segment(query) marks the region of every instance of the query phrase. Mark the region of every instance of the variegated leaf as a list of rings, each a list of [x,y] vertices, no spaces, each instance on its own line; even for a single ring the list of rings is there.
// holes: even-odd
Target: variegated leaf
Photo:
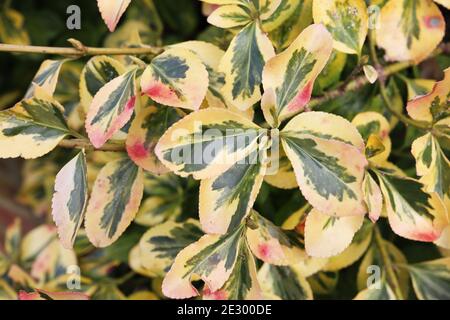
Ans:
[[[244,26],[249,23],[253,20],[252,16],[252,12],[245,6],[230,5],[221,6],[212,12],[207,19],[208,23],[220,28],[233,28],[237,27]]]
[[[126,67],[117,60],[107,56],[96,56],[91,58],[84,67],[80,79],[79,90],[81,103],[84,109],[85,113],[87,113],[94,97],[100,89],[108,83],[126,72]]]
[[[275,53],[271,43],[267,36],[263,33],[259,26],[256,22],[252,22],[245,27],[234,37],[220,63],[219,67],[219,71],[225,75],[225,83],[222,89],[222,93],[225,99],[241,110],[247,110],[261,99],[261,95],[260,86],[262,82],[262,73],[266,61],[273,57]]]
[[[149,272],[153,273],[154,275],[163,277],[169,270],[179,252],[191,244],[199,240],[203,233],[198,222],[189,218],[186,222],[180,223],[169,221],[149,229],[142,237],[139,243],[142,267]]]
[[[298,7],[300,0],[259,0],[259,16],[264,32],[270,32],[284,24],[288,18],[290,18],[295,11]]]
[[[34,96],[35,87],[38,86],[45,90],[48,94],[52,96],[55,90],[57,84],[60,71],[63,64],[66,60],[45,60],[41,65],[38,71],[34,77],[25,95],[24,99],[28,99]]]
[[[380,279],[371,286],[358,293],[354,300],[398,300],[394,293],[392,289],[389,285],[385,279]]]
[[[444,258],[436,260],[410,265],[407,268],[410,273],[412,280],[415,293],[420,300],[450,300],[450,258]]]
[[[308,282],[310,285],[314,294],[317,295],[329,295],[335,292],[339,279],[339,272],[319,272],[308,278]]]
[[[418,63],[427,58],[442,40],[445,32],[445,22],[441,12],[435,3],[428,0],[406,0],[402,1],[394,0],[389,0],[381,10],[379,20],[379,28],[376,29],[376,39],[377,45],[386,51],[386,58],[389,60],[402,61],[411,60]]]
[[[43,156],[55,148],[62,139],[70,133],[63,115],[64,109],[57,101],[50,97],[42,90],[38,90],[33,98],[21,101],[12,108],[0,112],[0,158],[22,157],[26,159],[31,159]]]
[[[334,49],[331,54],[330,58],[327,63],[323,70],[319,75],[316,81],[313,93],[314,96],[318,92],[322,92],[326,89],[338,83],[347,61],[347,54],[340,52]]]
[[[68,249],[72,249],[77,233],[83,221],[88,199],[87,168],[84,151],[81,151],[69,162],[60,170],[56,177],[55,184],[55,190],[52,202],[52,215],[58,230],[59,237],[62,245]]]
[[[161,104],[193,110],[198,110],[208,90],[208,73],[205,66],[196,54],[184,48],[169,48],[165,52],[153,59],[151,63],[145,70],[141,79],[141,87],[142,91],[155,101]]]
[[[361,54],[361,50],[368,32],[368,11],[364,0],[313,0],[313,12],[314,22],[324,24],[333,37],[335,49],[350,54]]]
[[[325,271],[338,271],[342,269],[352,265],[364,255],[368,248],[371,243],[373,230],[373,224],[368,220],[364,220],[362,227],[358,230],[353,238],[352,243],[340,254],[329,259],[327,263],[322,270]],[[341,236],[340,234],[336,233],[336,236]]]
[[[314,209],[307,215],[305,229],[305,246],[307,254],[314,257],[318,257],[322,258],[335,256],[345,250],[351,243],[357,231],[363,226],[364,216],[332,217],[321,213]]]
[[[442,200],[450,199],[450,163],[440,145],[438,140],[430,133],[429,133],[415,140],[412,145],[412,153],[416,160],[416,167],[417,175],[422,177],[420,181],[426,186],[426,192],[435,192],[440,196]]]
[[[142,170],[135,165],[131,160],[124,158],[108,163],[100,172],[93,187],[91,197],[89,201],[86,213],[86,220],[85,224],[87,235],[91,243],[97,247],[105,247],[116,241],[129,225],[134,218],[138,210],[142,198],[143,190],[143,175]]]
[[[172,171],[181,176],[185,177],[191,174],[197,179],[206,179],[216,177],[230,168],[237,162],[243,159],[258,147],[258,140],[266,136],[266,130],[261,129],[256,125],[239,114],[224,109],[210,108],[192,113],[185,117],[169,128],[159,141],[155,149],[156,154],[162,163]]]
[[[313,294],[310,286],[301,272],[296,266],[276,266],[265,263],[258,272],[258,279],[266,299],[297,300],[312,300]]]
[[[272,127],[277,127],[281,120],[285,118],[286,114],[298,112],[304,108],[310,100],[315,80],[326,64],[332,52],[332,38],[328,31],[321,25],[312,25],[305,29],[289,47],[282,53],[269,60],[265,66],[263,72],[263,77],[264,93],[261,104],[266,119]]]
[[[312,13],[312,0],[297,0],[293,1],[288,1],[292,7],[294,5],[294,10],[288,18],[279,26],[268,34],[270,38],[278,50],[282,50],[288,47],[307,26],[311,24],[313,20]]]
[[[168,171],[157,158],[154,151],[157,142],[167,129],[181,118],[180,114],[173,108],[160,105],[148,105],[138,112],[131,124],[126,141],[127,152],[129,156],[137,165],[146,170],[155,174],[161,174]]]
[[[248,220],[247,239],[248,243],[254,255],[259,259],[274,265],[291,265],[305,259],[306,257],[304,250],[303,240],[299,234],[292,230],[284,230],[276,226],[266,219],[254,211]]]
[[[97,4],[102,17],[108,28],[110,32],[114,31],[121,17],[124,13],[131,2],[131,0],[97,0]]]
[[[223,236],[215,235],[206,235],[202,237],[196,242],[188,246],[179,252],[171,268],[164,279],[162,289],[165,296],[178,299],[194,297],[200,293],[192,286],[191,282],[194,275],[202,279],[210,292],[214,292],[221,289],[230,277],[237,264],[238,259],[242,261],[240,257],[244,250],[248,250],[244,235],[245,229],[243,225],[232,232]]]
[[[442,201],[435,193],[427,194],[423,189],[423,184],[413,179],[405,177],[401,177],[386,173],[377,170],[376,172],[381,188],[389,220],[390,225],[394,232],[403,237],[412,240],[428,242],[433,242],[439,238],[444,227],[448,224],[446,209]]]
[[[366,172],[363,182],[363,193],[366,205],[367,205],[368,213],[369,217],[374,223],[378,220],[381,215],[383,207],[383,199],[380,187],[378,185],[374,179],[369,172]]]
[[[351,216],[362,215],[366,213],[361,186],[367,161],[362,152],[364,148],[364,142],[354,126],[341,117],[326,113],[318,112],[308,112],[297,116],[289,122],[280,134],[284,149],[293,166],[300,189],[309,203],[319,211],[325,214],[337,216]]]
[[[206,284],[203,292],[203,300],[259,300],[263,297],[257,277],[257,273],[255,260],[249,249],[245,243],[245,240],[240,244],[239,253],[239,257],[236,261],[236,263],[227,281],[221,289],[216,291],[211,291]]]
[[[216,46],[210,43],[201,41],[189,41],[171,45],[171,48],[183,48],[194,52],[201,60],[207,69],[209,77],[209,84],[206,96],[206,100],[208,107],[215,108],[225,108],[238,112],[252,120],[254,115],[254,110],[250,108],[244,113],[235,106],[229,101],[227,101],[222,92],[222,89],[225,83],[225,74],[219,71],[219,64],[225,52]]]
[[[138,274],[143,276],[146,277],[152,278],[156,276],[152,271],[145,268],[142,263],[142,259],[141,250],[139,244],[131,248],[129,252],[128,258],[128,262],[130,269],[131,269]]]
[[[85,125],[90,141],[96,148],[100,148],[107,141],[130,120],[133,113],[136,101],[137,92],[136,81],[136,69],[133,69],[112,80],[105,85],[97,92],[92,101],[88,112]]]
[[[233,230],[239,226],[244,218],[248,215],[256,199],[262,184],[266,168],[266,158],[264,155],[265,151],[261,152],[255,150],[247,157],[231,166],[227,171],[214,178],[202,180],[200,185],[199,212],[202,228],[206,233],[213,234],[224,234]]]
[[[389,123],[385,117],[381,114],[377,112],[370,111],[360,113],[352,120],[352,124],[355,125],[358,130],[366,143],[366,155],[372,162],[377,163],[381,163],[386,161],[390,154],[392,144],[389,135],[391,128]],[[368,142],[371,135],[376,135],[380,139],[383,146],[385,150],[373,150],[369,147],[371,146]]]
[[[408,101],[407,110],[410,117],[416,120],[431,123],[435,123],[450,116],[450,67],[443,72],[445,76],[443,80],[436,83],[432,91],[426,95],[417,97],[411,101]]]

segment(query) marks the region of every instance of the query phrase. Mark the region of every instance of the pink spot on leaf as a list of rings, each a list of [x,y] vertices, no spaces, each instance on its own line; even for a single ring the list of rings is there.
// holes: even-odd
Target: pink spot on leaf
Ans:
[[[304,107],[310,101],[312,93],[313,87],[313,83],[311,80],[299,93],[289,105],[287,109],[291,112],[297,111]]]
[[[132,159],[142,159],[148,156],[148,151],[142,142],[137,142],[128,147],[127,145],[127,151],[129,155]]]
[[[263,243],[258,246],[258,251],[259,255],[262,259],[267,258],[269,257],[270,253],[270,248],[268,244],[264,243]]]

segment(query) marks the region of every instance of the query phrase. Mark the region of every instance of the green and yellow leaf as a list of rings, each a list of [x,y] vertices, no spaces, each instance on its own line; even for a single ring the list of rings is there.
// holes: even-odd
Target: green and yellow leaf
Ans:
[[[127,136],[126,145],[128,155],[136,164],[145,170],[155,174],[162,174],[167,172],[168,170],[158,159],[155,154],[154,150],[159,139],[169,127],[182,118],[175,108],[158,105],[154,105],[150,104],[140,110],[132,122]]]
[[[202,237],[196,242],[188,246],[179,252],[171,268],[164,279],[162,288],[165,296],[178,299],[194,297],[200,293],[193,287],[191,283],[193,276],[197,276],[205,282],[206,287],[211,293],[220,290],[229,279],[234,269],[238,265],[242,267],[241,263],[245,259],[240,259],[241,255],[245,254],[244,250],[248,250],[244,235],[245,229],[243,225],[232,232],[223,236],[215,235],[206,235]],[[244,291],[240,293],[244,296]],[[241,262],[237,263],[238,259]]]
[[[299,269],[294,266],[276,266],[265,263],[258,272],[258,279],[265,297],[267,299],[296,300],[312,300],[313,296],[311,288]]]
[[[312,13],[312,0],[300,0],[298,1],[289,1],[293,3],[297,2],[293,12],[291,14],[281,25],[269,33],[269,36],[277,50],[282,50],[288,47],[307,26],[311,24],[313,20]]]
[[[426,186],[426,192],[435,192],[440,196],[442,200],[450,199],[450,163],[440,145],[438,140],[430,133],[429,133],[415,140],[412,145],[412,153],[416,160],[416,167],[417,175],[422,177],[420,181]]]
[[[390,154],[392,146],[391,140],[389,136],[391,129],[390,125],[386,118],[381,113],[370,111],[366,112],[360,113],[352,120],[352,124],[355,125],[366,143],[366,155],[373,163],[382,163],[387,160]],[[380,150],[376,143],[369,143],[371,135],[377,136],[380,140],[382,145]]]
[[[362,257],[367,250],[372,240],[373,226],[368,220],[364,220],[362,227],[356,233],[349,247],[346,248],[343,252],[336,256],[330,258],[327,264],[323,267],[322,271],[338,271],[342,269],[352,265]],[[336,234],[336,237],[342,235]]]
[[[289,47],[282,53],[270,59],[265,66],[263,72],[263,77],[264,93],[261,104],[266,119],[272,127],[277,127],[281,120],[285,118],[287,114],[297,112],[301,110],[306,106],[310,99],[316,78],[325,66],[332,52],[332,38],[328,31],[321,25],[312,25],[305,29]]]
[[[410,273],[415,293],[420,300],[450,300],[450,258],[444,258],[431,261],[410,265],[407,268]]]
[[[176,48],[170,48],[160,55],[153,59],[151,63],[145,70],[141,79],[141,86],[142,92],[146,94],[153,100],[161,104],[169,106],[194,110],[198,110],[207,92],[209,79],[207,69],[198,56],[190,50],[174,47]]]
[[[139,208],[143,192],[143,175],[142,170],[135,165],[132,161],[127,158],[123,158],[109,163],[101,170],[94,184],[86,213],[86,220],[85,224],[87,235],[91,243],[97,247],[105,247],[116,241],[129,225],[134,218]]]
[[[80,100],[86,114],[87,113],[94,97],[100,89],[108,83],[126,72],[126,67],[117,60],[107,56],[96,56],[91,58],[84,67],[80,79],[79,88]]]
[[[84,151],[81,151],[59,171],[56,177],[55,184],[55,190],[52,202],[52,215],[58,230],[59,237],[62,245],[68,249],[72,249],[77,233],[83,221],[88,199],[87,168]]]
[[[439,238],[443,230],[448,223],[446,209],[441,199],[434,193],[425,193],[423,184],[413,179],[405,177],[401,177],[379,171],[376,171],[384,199],[390,225],[394,232],[403,237],[411,240],[429,242],[433,242]]]
[[[163,223],[148,230],[142,237],[139,243],[140,252],[142,267],[156,276],[162,277],[167,273],[179,252],[191,244],[199,240],[204,235],[197,220],[190,219],[185,222],[181,223],[170,221]]]
[[[432,1],[424,0],[407,0],[403,1],[393,0],[389,0],[381,10],[379,20],[379,28],[376,29],[376,39],[377,45],[386,51],[387,60],[406,61],[410,60],[416,63],[419,63],[429,56],[442,40],[445,32],[445,21],[439,8]]]
[[[278,227],[254,211],[247,222],[248,227],[246,235],[249,246],[256,257],[261,260],[272,265],[292,265],[306,259],[304,248],[303,240],[299,234],[292,230],[284,230]]]
[[[361,50],[368,32],[368,11],[364,0],[313,0],[313,15],[315,23],[322,23],[332,35],[334,42],[334,48],[339,51],[350,54],[361,54]]]
[[[53,150],[64,137],[70,133],[63,115],[64,109],[57,101],[50,97],[42,90],[37,90],[35,97],[20,102],[12,108],[0,112],[0,158],[7,158],[22,157],[26,159],[31,159],[40,157]]]
[[[261,300],[263,296],[257,277],[257,272],[254,258],[244,241],[240,246],[239,257],[227,281],[221,289],[216,291],[210,290],[206,284],[203,293],[203,300]]]
[[[313,209],[308,215],[306,219],[305,230],[305,248],[308,255],[315,257],[323,258],[335,256],[344,251],[351,243],[357,231],[362,227],[364,220],[364,216],[332,217]]]
[[[356,128],[346,120],[338,116],[321,112],[309,112],[298,115],[287,124],[280,134],[284,149],[293,166],[300,189],[309,203],[319,211],[325,214],[337,216],[353,216],[362,215],[366,213],[361,186],[367,161],[362,152],[364,148],[364,143]]]
[[[90,141],[96,148],[100,148],[107,141],[118,131],[127,124],[133,114],[137,98],[136,73],[137,69],[133,69],[115,78],[102,87],[95,95],[91,103],[86,119],[85,125]]]
[[[226,28],[224,29],[239,27],[244,26],[252,21],[252,18],[250,10],[246,6],[229,5],[225,5],[218,8],[212,12],[209,16],[207,20],[210,24],[220,28]]]
[[[237,162],[226,171],[220,175],[214,178],[202,180],[200,185],[199,212],[202,228],[206,233],[213,234],[224,234],[237,228],[249,213],[255,201],[261,187],[264,178],[266,167],[266,163],[265,150],[261,152],[255,150],[247,157],[241,161]]]
[[[383,197],[380,188],[374,179],[369,172],[366,172],[363,182],[363,193],[365,202],[367,206],[369,218],[375,223],[381,215],[383,208]]]
[[[38,71],[34,77],[25,95],[24,99],[28,99],[33,97],[36,86],[38,86],[45,90],[51,97],[55,91],[60,71],[63,64],[66,60],[45,60],[41,65]]]
[[[178,175],[185,177],[191,174],[197,179],[206,179],[216,177],[228,170],[237,162],[243,159],[258,148],[259,139],[267,135],[265,131],[241,115],[224,109],[208,108],[190,114],[171,126],[161,138],[155,148],[155,152],[159,159],[165,166]]]
[[[262,84],[262,74],[265,63],[276,54],[269,39],[262,31],[256,22],[252,22],[245,27],[234,37],[220,63],[219,67],[219,71],[225,75],[225,83],[222,89],[222,93],[226,100],[241,110],[247,110],[261,99],[260,85]]]

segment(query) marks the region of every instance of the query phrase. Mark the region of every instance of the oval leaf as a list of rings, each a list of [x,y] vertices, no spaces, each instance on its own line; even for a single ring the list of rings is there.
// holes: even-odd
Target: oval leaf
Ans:
[[[130,159],[120,159],[109,163],[103,168],[98,175],[92,190],[91,198],[88,205],[85,224],[87,235],[91,243],[97,247],[105,247],[116,241],[129,225],[134,218],[139,208],[143,192],[143,173]]]
[[[57,226],[60,239],[63,246],[68,249],[72,249],[77,233],[83,221],[88,199],[87,170],[86,161],[84,151],[82,151],[63,167],[56,176],[55,185],[55,191],[52,202],[52,216]]]
[[[131,2],[131,0],[97,0],[97,4],[100,11],[101,15],[107,26],[110,32],[114,31],[121,17],[124,13]]]

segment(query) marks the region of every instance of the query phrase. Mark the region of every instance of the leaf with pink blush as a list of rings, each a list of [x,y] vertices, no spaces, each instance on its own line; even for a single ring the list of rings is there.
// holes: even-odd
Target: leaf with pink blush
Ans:
[[[270,59],[266,64],[263,71],[262,80],[265,91],[262,100],[262,106],[265,118],[273,127],[277,127],[280,121],[284,119],[286,115],[300,111],[307,105],[310,100],[315,80],[326,65],[331,55],[333,45],[333,41],[330,34],[323,25],[312,25],[305,29],[289,47],[283,52]]]
[[[424,190],[424,185],[420,182],[411,178],[396,176],[382,171],[376,170],[375,172],[378,178],[385,203],[386,210],[388,214],[389,224],[395,233],[407,239],[425,242],[433,242],[437,240],[448,223],[447,211],[443,202],[436,193],[426,193]]]
[[[168,128],[182,118],[176,109],[160,105],[148,105],[144,108],[141,108],[132,122],[127,136],[126,145],[127,152],[130,158],[139,166],[145,170],[155,174],[161,174],[169,171],[159,160],[156,156],[154,150],[158,141]]]
[[[95,95],[89,108],[86,120],[85,125],[90,141],[96,148],[100,148],[105,143],[118,131],[127,124],[133,114],[136,101],[137,89],[135,81],[136,73],[136,69],[133,69],[114,79],[101,88]]]
[[[374,223],[378,220],[381,215],[383,207],[383,198],[380,187],[378,185],[372,177],[367,171],[363,181],[363,192],[365,201],[368,209],[368,213],[369,217]]]
[[[199,295],[199,291],[190,283],[195,279],[199,278],[204,281],[206,286],[210,292],[215,292],[221,289],[234,273],[234,268],[241,266],[241,272],[243,267],[238,261],[247,249],[245,239],[245,226],[241,225],[241,227],[228,234],[222,236],[216,235],[205,235],[196,242],[191,244],[179,252],[173,264],[163,280],[162,289],[164,295],[170,298],[178,299],[189,298]]]
[[[79,292],[50,292],[38,289],[33,292],[29,292],[21,291],[19,293],[19,300],[89,300],[89,298],[86,294]]]
[[[101,15],[107,26],[110,32],[114,31],[120,19],[124,13],[131,2],[131,0],[97,0],[97,4],[100,11]]]
[[[170,48],[152,60],[144,72],[141,79],[141,86],[142,92],[158,103],[169,106],[195,110],[199,109],[206,95],[209,81],[208,77],[208,73],[205,66],[197,55],[191,51],[183,48]]]
[[[247,241],[254,255],[259,259],[274,265],[289,265],[297,263],[302,260],[306,259],[306,255],[304,249],[304,244],[303,240],[299,234],[292,230],[284,230],[276,226],[271,222],[254,211],[253,212],[247,223],[249,227],[247,230]]]

